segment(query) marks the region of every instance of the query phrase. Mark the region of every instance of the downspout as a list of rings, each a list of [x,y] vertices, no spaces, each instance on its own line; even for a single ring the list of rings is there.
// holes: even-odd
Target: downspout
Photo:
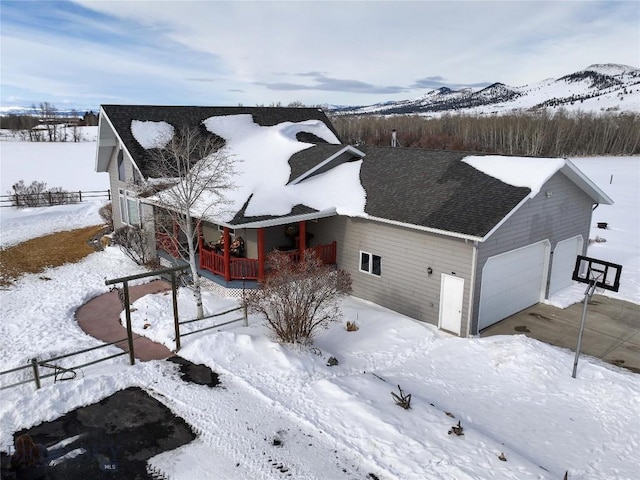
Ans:
[[[477,248],[478,242],[473,240],[472,253],[472,265],[470,282],[469,289],[469,293],[468,314],[466,330],[466,336],[467,338],[471,336],[471,325],[473,317],[473,312],[474,296],[476,279],[477,263]],[[466,239],[465,242],[469,242]]]

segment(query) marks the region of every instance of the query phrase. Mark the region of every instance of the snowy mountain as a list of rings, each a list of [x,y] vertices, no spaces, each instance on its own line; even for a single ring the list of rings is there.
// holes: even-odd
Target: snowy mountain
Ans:
[[[614,64],[594,64],[580,71],[563,76],[557,79],[549,79],[533,84],[516,87],[509,86],[498,82],[481,89],[466,88],[458,90],[442,87],[428,92],[416,99],[396,102],[387,102],[369,106],[337,108],[333,113],[342,114],[418,114],[428,116],[436,116],[443,113],[486,114],[505,114],[521,111],[533,111],[545,108],[553,109],[562,108],[570,111],[577,110],[596,113],[608,111],[631,112],[640,112],[640,69],[630,66]]]

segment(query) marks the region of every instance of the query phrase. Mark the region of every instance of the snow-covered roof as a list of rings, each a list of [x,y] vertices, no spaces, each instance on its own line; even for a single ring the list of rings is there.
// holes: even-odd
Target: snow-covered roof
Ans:
[[[222,223],[229,223],[238,211],[244,209],[245,217],[275,217],[289,215],[295,206],[301,204],[317,211],[331,209],[345,214],[364,215],[365,193],[359,181],[359,163],[344,164],[298,184],[289,184],[290,170],[288,162],[291,156],[305,149],[312,148],[314,144],[299,141],[295,136],[302,132],[310,133],[332,145],[340,143],[334,133],[321,120],[309,120],[301,122],[285,122],[270,126],[262,126],[255,123],[251,115],[242,114],[226,116],[213,116],[202,121],[207,130],[225,139],[223,150],[234,162],[234,179],[235,189],[223,193],[228,203],[224,207],[224,212],[215,212],[210,208],[218,200],[215,194],[204,193],[192,210],[192,214]]]
[[[510,185],[529,188],[531,191],[528,198],[532,198],[538,194],[543,184],[547,182],[553,175],[565,165],[565,160],[561,158],[538,158],[488,155],[486,156],[469,156],[464,158],[463,161],[480,171]]]
[[[546,182],[555,174],[560,171],[576,184],[580,188],[598,203],[610,205],[614,202],[574,165],[569,160],[562,158],[552,158],[520,157],[488,155],[486,156],[470,156],[463,159],[463,161],[486,174],[498,179],[507,184],[519,187],[528,187],[531,191],[529,198],[535,197]]]
[[[103,109],[121,142],[143,174],[152,158],[147,149],[159,147],[158,138],[166,139],[183,120],[188,119],[188,125],[205,129],[224,140],[223,151],[234,160],[234,190],[224,192],[228,203],[221,209],[212,208],[219,200],[215,194],[204,195],[191,213],[216,223],[239,228],[254,228],[334,215],[361,217],[441,234],[482,241],[530,198],[534,197],[552,176],[560,171],[575,183],[597,203],[611,204],[612,200],[567,160],[558,158],[535,158],[471,155],[465,153],[382,147],[354,147],[342,144],[328,119],[317,109],[261,109],[220,107],[144,107],[108,106]]]

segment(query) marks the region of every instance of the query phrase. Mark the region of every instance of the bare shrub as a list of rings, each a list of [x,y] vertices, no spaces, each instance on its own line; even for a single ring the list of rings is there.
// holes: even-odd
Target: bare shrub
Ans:
[[[113,210],[112,203],[108,203],[99,209],[98,213],[102,219],[108,227],[109,231],[114,231],[113,214]]]
[[[12,205],[18,207],[34,207],[55,205],[59,205],[79,202],[79,194],[67,192],[60,187],[47,188],[46,182],[33,181],[30,185],[26,185],[24,181],[21,180],[12,186],[12,190],[8,192],[12,199]]]
[[[120,246],[123,252],[130,258],[139,265],[145,265],[149,263],[151,257],[144,231],[138,226],[124,226],[115,230],[113,237],[114,243]]]
[[[13,205],[21,207],[32,207],[39,206],[43,200],[43,196],[46,191],[46,183],[44,182],[33,181],[30,185],[26,185],[24,181],[21,180],[12,186],[13,192],[9,191],[9,194],[13,195]]]
[[[249,292],[245,298],[249,311],[264,315],[268,326],[280,341],[288,343],[310,344],[318,329],[325,328],[340,317],[339,301],[342,297],[351,293],[351,279],[348,273],[323,264],[313,250],[306,250],[304,261],[296,263],[284,252],[271,252],[267,258],[267,266],[270,272],[263,283],[262,289]]]

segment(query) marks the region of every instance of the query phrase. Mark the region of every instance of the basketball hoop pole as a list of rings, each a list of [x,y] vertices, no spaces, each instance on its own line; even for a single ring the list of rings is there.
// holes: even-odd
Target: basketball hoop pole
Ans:
[[[588,301],[592,296],[596,288],[597,278],[593,278],[589,284],[585,292],[585,299],[584,297],[582,316],[575,356],[572,375],[573,378],[576,378],[576,374],[578,362],[579,357],[581,349],[582,338],[586,320],[587,309]]]

